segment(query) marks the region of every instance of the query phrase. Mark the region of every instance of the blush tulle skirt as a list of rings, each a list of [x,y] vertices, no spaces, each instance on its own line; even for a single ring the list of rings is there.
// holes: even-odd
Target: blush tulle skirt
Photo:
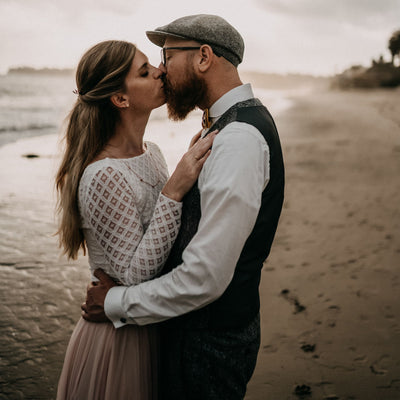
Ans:
[[[57,395],[57,400],[116,400],[120,399],[145,400],[157,400],[158,335],[156,326],[137,326],[129,325],[116,330],[111,323],[90,323],[80,318],[73,332],[67,349],[63,367],[59,381]]]

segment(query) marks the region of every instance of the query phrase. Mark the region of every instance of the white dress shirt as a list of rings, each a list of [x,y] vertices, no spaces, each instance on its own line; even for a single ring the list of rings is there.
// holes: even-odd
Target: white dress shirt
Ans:
[[[198,179],[198,183],[201,199],[201,217],[197,232],[182,254],[183,262],[169,273],[153,280],[129,287],[119,286],[110,289],[105,299],[105,313],[117,328],[127,323],[142,325],[158,322],[181,315],[202,307],[214,301],[223,294],[232,279],[236,265],[244,245],[254,226],[260,208],[262,193],[269,180],[269,148],[264,138],[256,128],[248,124],[240,122],[232,122],[222,129],[215,138],[210,156],[205,163]],[[254,97],[250,84],[246,84],[235,88],[220,98],[209,110],[211,118],[217,119],[234,104]]]

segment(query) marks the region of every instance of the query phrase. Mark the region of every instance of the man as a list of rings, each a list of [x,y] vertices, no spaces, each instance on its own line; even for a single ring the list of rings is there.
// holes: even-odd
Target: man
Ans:
[[[83,305],[83,317],[89,320],[102,319],[104,298],[105,313],[117,328],[128,323],[142,325],[160,322],[162,343],[161,396],[167,399],[242,399],[255,366],[260,339],[259,302],[258,289],[263,262],[268,256],[277,226],[283,202],[284,182],[284,167],[278,134],[272,118],[267,110],[253,95],[250,85],[243,85],[236,68],[242,60],[244,49],[242,36],[222,18],[211,15],[195,15],[181,18],[147,33],[148,38],[162,49],[162,69],[165,75],[165,87],[169,116],[176,120],[184,119],[196,106],[204,111],[202,136],[215,129],[219,129],[211,154],[206,162],[195,186],[184,199],[181,229],[162,276],[134,287],[114,286],[100,270],[97,274],[101,282],[89,288],[87,303]]]

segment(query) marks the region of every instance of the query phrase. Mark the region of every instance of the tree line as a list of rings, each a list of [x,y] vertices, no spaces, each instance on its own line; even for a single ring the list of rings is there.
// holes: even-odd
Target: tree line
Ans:
[[[396,55],[400,60],[400,30],[396,30],[392,35],[389,40],[388,47],[391,53],[392,57],[392,64],[394,64],[395,59]]]

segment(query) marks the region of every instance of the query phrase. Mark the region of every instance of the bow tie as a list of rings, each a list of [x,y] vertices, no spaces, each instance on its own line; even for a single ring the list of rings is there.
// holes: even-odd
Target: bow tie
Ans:
[[[202,125],[203,129],[209,129],[211,127],[212,123],[209,116],[209,110],[207,109],[205,109],[203,113],[202,120]]]

